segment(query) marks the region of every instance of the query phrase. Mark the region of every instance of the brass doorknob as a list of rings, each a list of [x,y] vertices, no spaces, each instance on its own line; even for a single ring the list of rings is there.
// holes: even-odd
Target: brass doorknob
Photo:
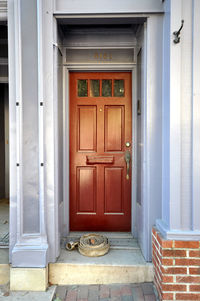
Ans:
[[[130,142],[126,142],[126,147],[130,147],[131,145],[131,143]]]

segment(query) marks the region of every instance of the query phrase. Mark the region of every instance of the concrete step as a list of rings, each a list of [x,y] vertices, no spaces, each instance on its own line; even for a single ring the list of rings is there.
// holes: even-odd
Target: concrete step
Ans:
[[[7,249],[0,249],[0,285],[3,285],[9,282],[10,277],[10,273],[9,256],[9,250]]]
[[[62,249],[59,257],[56,263],[49,264],[49,280],[51,284],[66,285],[71,285],[75,284],[79,285],[84,284],[101,284],[124,283],[132,283],[153,282],[153,268],[152,264],[145,261],[139,249],[136,250],[112,249],[105,255],[101,257],[86,257],[81,255],[77,250],[69,251]]]

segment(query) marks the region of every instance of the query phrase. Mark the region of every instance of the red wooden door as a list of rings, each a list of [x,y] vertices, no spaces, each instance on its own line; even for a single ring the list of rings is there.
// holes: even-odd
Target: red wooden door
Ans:
[[[92,72],[88,73],[82,72],[71,72],[70,75],[70,230],[77,231],[130,231],[131,223],[131,167],[129,171],[129,180],[127,176],[128,169],[125,160],[125,153],[131,154],[132,138],[131,129],[132,125],[131,116],[131,72]],[[125,144],[129,142],[130,146]]]

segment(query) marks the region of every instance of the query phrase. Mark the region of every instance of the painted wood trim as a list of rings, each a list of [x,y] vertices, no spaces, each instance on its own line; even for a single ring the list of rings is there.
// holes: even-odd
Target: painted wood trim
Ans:
[[[111,13],[139,13],[143,12],[154,13],[158,13],[163,12],[163,5],[162,1],[152,0],[139,0],[141,1],[133,0],[125,0],[122,8],[120,0],[111,0],[109,3],[105,0],[99,2],[95,2],[91,0],[79,1],[75,3],[75,5],[73,1],[54,0],[54,12],[71,13],[75,13],[79,14],[84,13],[100,13],[104,14]]]
[[[192,166],[193,194],[193,206],[192,210],[193,226],[193,230],[200,230],[200,220],[199,216],[200,208],[200,160],[199,154],[200,154],[200,112],[200,84],[199,86],[200,80],[200,59],[199,55],[200,51],[200,41],[199,37],[200,31],[200,4],[199,0],[193,0],[193,60],[192,64],[193,92],[193,104],[192,113],[193,117],[192,124],[193,132],[192,155],[193,155],[192,159],[192,163],[193,167]]]

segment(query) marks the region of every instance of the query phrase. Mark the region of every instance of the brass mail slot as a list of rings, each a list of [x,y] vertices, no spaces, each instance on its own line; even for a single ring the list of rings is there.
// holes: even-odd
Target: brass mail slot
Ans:
[[[114,157],[112,156],[86,156],[86,163],[89,164],[110,164],[114,163]]]

